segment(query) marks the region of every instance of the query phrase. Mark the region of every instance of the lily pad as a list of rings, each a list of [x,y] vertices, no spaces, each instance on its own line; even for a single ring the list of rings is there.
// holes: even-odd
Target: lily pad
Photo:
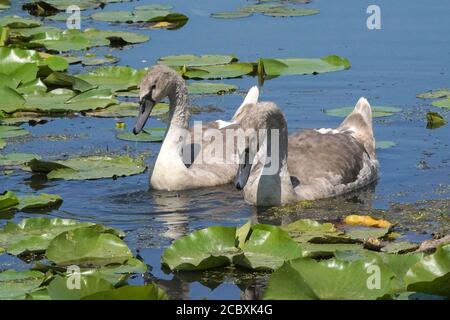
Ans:
[[[393,141],[376,141],[376,149],[388,149],[392,147],[396,146],[396,143]]]
[[[346,228],[346,234],[353,239],[361,240],[376,239],[384,237],[389,231],[389,228],[381,228],[367,227],[358,227]]]
[[[121,140],[137,142],[162,142],[164,139],[164,137],[166,130],[165,128],[150,128],[152,129],[147,129],[142,131],[142,132],[137,135],[131,132],[121,133],[117,135],[117,138]]]
[[[29,131],[23,129],[17,126],[4,125],[0,125],[0,138],[4,139],[28,135],[29,133]]]
[[[277,7],[264,11],[263,13],[264,15],[274,17],[294,17],[305,16],[314,15],[319,13],[319,10],[313,9],[303,9],[295,8],[281,7]]]
[[[450,88],[442,88],[434,90],[433,90],[423,93],[417,95],[417,98],[424,99],[437,99],[441,98],[450,97]]]
[[[58,235],[65,231],[93,225],[92,223],[84,222],[78,222],[73,220],[56,218],[51,219],[42,217],[25,219],[17,224],[13,222],[7,222],[5,226],[0,231],[0,246],[6,249],[8,253],[18,255],[27,252],[42,252],[46,250],[51,240]]]
[[[114,287],[112,284],[100,277],[91,275],[80,275],[80,285],[79,289],[72,289],[68,288],[68,283],[70,283],[70,279],[57,274],[48,286],[48,294],[52,300],[79,300],[86,296],[99,292],[104,291],[110,290]]]
[[[446,98],[448,99],[444,99],[433,101],[432,104],[434,106],[446,109],[450,109],[450,98]]]
[[[199,56],[193,55],[172,55],[174,56],[169,56],[158,58],[158,63],[165,64],[172,67],[197,67],[204,66],[219,65],[228,64],[234,62],[238,60],[236,56],[232,55],[203,55]]]
[[[297,243],[291,239],[287,232],[278,227],[263,225],[257,225],[252,227],[252,231],[250,237],[242,247],[243,253],[234,257],[233,258],[233,263],[254,270],[274,270],[280,267],[286,261],[301,257],[301,250]]]
[[[268,286],[264,294],[264,299],[285,299],[289,300],[332,299],[338,300],[342,299],[365,300],[379,299],[391,291],[391,280],[394,276],[393,272],[384,265],[378,265],[371,259],[368,261],[361,260],[349,262],[332,259],[319,262],[311,259],[300,258],[286,263],[271,275]],[[377,276],[373,273],[378,271]],[[377,278],[379,281],[372,281]]]
[[[107,291],[103,291],[87,296],[82,299],[87,300],[168,300],[167,294],[155,284],[151,283],[143,286],[129,285]]]
[[[405,241],[400,241],[402,242],[393,242],[389,243],[381,249],[381,251],[389,253],[401,254],[414,251],[415,250],[419,247],[419,244]]]
[[[4,140],[0,139],[0,150],[4,148],[6,146],[6,142]]]
[[[348,59],[340,57],[336,55],[332,55],[317,59],[298,58],[276,59],[260,59],[259,61],[260,69],[262,69],[263,74],[267,76],[272,77],[283,75],[294,75],[313,74],[337,71],[348,69],[352,66],[351,65]]]
[[[192,79],[217,79],[236,78],[245,75],[253,73],[253,64],[249,63],[231,63],[229,64],[208,66],[194,67],[187,68],[186,72],[182,73],[184,77]]]
[[[163,21],[170,22],[177,22],[182,21],[184,22],[188,20],[188,17],[182,14],[170,11],[170,9],[162,9],[159,7],[137,6],[133,12],[125,11],[105,11],[93,14],[91,18],[95,20],[108,22],[127,23],[138,23],[159,22]]]
[[[43,282],[45,278],[45,274],[37,271],[26,270],[24,271],[7,270],[0,273],[0,300],[10,300],[25,299],[26,295],[27,294],[37,290]]]
[[[37,27],[41,26],[42,23],[38,20],[35,19],[25,18],[18,16],[2,16],[4,17],[0,17],[0,26],[4,27],[17,28],[30,28]]]
[[[40,156],[36,155],[37,154],[17,153],[10,153],[8,154],[0,154],[0,167],[3,166],[17,166],[25,164],[30,161],[34,159],[40,159]]]
[[[213,13],[212,12],[211,17],[221,19],[230,19],[243,18],[248,17],[252,15],[252,13],[248,12],[232,11],[228,11],[230,12],[219,12]]]
[[[163,264],[168,266],[171,270],[184,271],[204,270],[224,266],[231,264],[231,258],[240,251],[235,246],[236,227],[228,227],[214,226],[204,229],[195,231],[189,235],[179,238],[169,247],[164,251],[161,260]]]
[[[87,275],[94,275],[102,278],[114,285],[118,284],[125,281],[131,274],[144,274],[147,270],[147,265],[143,262],[135,258],[131,258],[122,264],[112,264],[104,266],[99,268],[93,269],[82,269],[80,274]]]
[[[40,210],[54,208],[58,208],[62,204],[63,200],[59,195],[42,193],[36,196],[22,197],[20,198],[20,202],[16,208],[23,211]]]
[[[403,110],[401,108],[386,106],[373,106],[372,109],[372,115],[374,118],[379,117],[383,117],[390,116]],[[332,116],[341,117],[345,117],[349,114],[354,110],[354,107],[342,107],[338,108],[330,109],[325,110],[325,113]]]
[[[237,86],[223,83],[209,82],[195,82],[188,85],[188,92],[191,94],[221,94],[230,93],[235,91],[239,88]]]
[[[335,228],[333,224],[329,223],[324,223],[322,224],[316,221],[308,219],[301,219],[281,227],[297,242],[306,242],[310,241],[315,242],[325,242],[329,241],[333,238],[341,236],[343,233],[339,231]]]
[[[405,281],[408,291],[413,291],[420,292],[448,297],[450,297],[450,245],[445,245],[438,248],[434,254],[425,257],[409,269],[405,276]]]
[[[343,251],[356,251],[364,249],[361,244],[351,243],[301,243],[300,246],[302,257],[309,258],[319,259],[330,258],[336,255],[336,252]]]
[[[430,129],[435,129],[441,127],[447,123],[445,119],[438,113],[436,112],[428,112],[426,116],[427,122],[427,128]]]
[[[67,231],[56,236],[50,243],[46,251],[46,257],[52,261],[59,265],[70,265],[74,264],[79,265],[98,266],[102,266],[113,263],[123,263],[132,257],[132,254],[125,242],[115,235],[108,233],[101,233],[89,227],[85,227]]]
[[[142,159],[134,159],[128,156],[117,156],[113,157],[105,156],[88,156],[86,157],[74,158],[66,160],[61,160],[53,162],[46,162],[34,161],[30,165],[32,171],[41,172],[46,169],[51,169],[47,175],[48,179],[82,180],[88,180],[106,178],[114,178],[123,176],[127,176],[139,174],[146,170],[146,165]],[[52,164],[56,165],[53,170],[50,165]]]
[[[15,193],[14,193],[10,191],[3,192],[5,193],[0,194],[0,212],[9,210],[15,207],[19,204],[19,200]]]
[[[86,74],[82,74],[78,75],[79,78],[88,82],[101,88],[106,88],[112,90],[113,92],[118,91],[126,91],[136,89],[141,80],[145,74],[147,70],[137,70],[132,68],[120,66],[112,66],[108,67],[102,67],[98,68],[91,72]]]

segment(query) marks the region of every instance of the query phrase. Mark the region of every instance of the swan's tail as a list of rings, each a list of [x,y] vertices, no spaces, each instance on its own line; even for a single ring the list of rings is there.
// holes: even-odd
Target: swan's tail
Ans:
[[[338,129],[341,131],[351,131],[353,135],[358,141],[364,145],[370,156],[375,156],[375,141],[373,133],[372,124],[372,110],[370,105],[366,98],[361,97],[356,104],[354,109],[346,118],[342,123]]]
[[[233,117],[233,120],[236,120],[243,110],[244,106],[247,105],[255,105],[258,103],[259,95],[259,90],[257,86],[253,86],[248,92],[243,102],[240,106],[235,113]]]

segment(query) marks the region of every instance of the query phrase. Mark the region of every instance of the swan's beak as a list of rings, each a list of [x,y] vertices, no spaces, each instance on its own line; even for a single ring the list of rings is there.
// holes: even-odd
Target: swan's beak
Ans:
[[[144,99],[141,103],[139,112],[136,123],[133,129],[133,133],[136,135],[140,133],[143,129],[150,115],[155,104],[154,102],[149,99]]]
[[[249,156],[249,150],[248,147],[245,151],[245,153],[241,159],[242,160],[239,166],[237,174],[235,178],[235,187],[239,190],[240,190],[244,189],[245,185],[246,185],[251,172],[252,164],[250,163]]]

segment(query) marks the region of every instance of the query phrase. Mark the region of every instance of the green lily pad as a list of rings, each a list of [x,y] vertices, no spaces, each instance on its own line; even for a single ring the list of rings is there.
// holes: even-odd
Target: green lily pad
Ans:
[[[106,178],[113,178],[140,174],[146,170],[146,165],[142,159],[134,159],[128,156],[117,156],[113,157],[105,156],[88,156],[86,157],[74,158],[66,160],[61,160],[53,162],[47,162],[33,161],[30,165],[32,171],[39,172],[47,172],[47,179],[53,179],[78,180],[88,180]]]
[[[437,99],[441,98],[450,97],[450,89],[448,88],[441,88],[439,89],[433,90],[423,93],[417,95],[417,98],[424,99]]]
[[[0,94],[2,97],[2,99],[0,103],[0,111],[4,111],[5,112],[12,106],[16,107],[14,108],[20,107],[25,103],[25,99],[17,91],[13,89],[8,86],[0,85]]]
[[[89,90],[95,89],[97,87],[77,77],[69,75],[65,73],[59,72],[53,72],[47,76],[44,80],[45,84],[52,87],[56,87],[60,89],[65,88],[76,91],[85,92]],[[47,92],[41,91],[38,93],[44,94]],[[75,93],[68,92],[68,94],[75,95]],[[110,95],[112,93],[107,93]],[[31,92],[34,93],[36,92]]]
[[[87,275],[94,275],[102,278],[114,285],[118,284],[125,281],[131,274],[144,274],[147,270],[147,265],[143,262],[135,258],[131,258],[122,264],[112,264],[104,266],[99,268],[93,269],[82,269],[80,274]]]
[[[376,149],[388,149],[392,147],[396,146],[396,143],[393,141],[376,141]]]
[[[9,210],[13,208],[17,205],[19,204],[19,200],[17,196],[13,192],[9,191],[3,192],[5,193],[0,194],[0,212]]]
[[[165,64],[172,67],[184,67],[182,66],[191,67],[197,67],[204,66],[219,65],[228,64],[234,62],[238,60],[236,56],[232,55],[203,55],[199,56],[193,55],[175,55],[171,56],[161,57],[158,61],[158,63]]]
[[[0,150],[4,148],[6,145],[6,141],[5,141],[1,139],[0,140]]]
[[[24,211],[36,210],[40,210],[54,208],[58,208],[62,204],[63,200],[59,195],[42,193],[36,196],[22,197],[20,198],[20,202],[17,207],[17,209]]]
[[[238,242],[238,247],[242,249],[243,246],[248,239],[248,237],[250,233],[252,225],[251,221],[249,220],[248,222],[240,227],[236,230],[236,239]]]
[[[25,219],[17,224],[13,222],[7,222],[5,226],[0,231],[0,246],[6,249],[8,253],[18,255],[27,252],[41,252],[46,250],[51,240],[58,235],[65,231],[93,225],[92,223],[84,222],[78,222],[73,220],[56,218],[51,219],[42,217]]]
[[[263,225],[257,225],[252,227],[252,231],[250,237],[242,247],[243,253],[233,257],[233,263],[254,270],[274,270],[280,267],[286,261],[301,257],[301,250],[297,243],[291,239],[287,232],[278,227]]]
[[[68,288],[68,283],[70,283],[71,279],[67,277],[56,275],[53,279],[48,286],[48,294],[52,300],[79,300],[85,297],[98,292],[110,290],[114,287],[112,284],[100,277],[91,275],[80,275],[80,285],[79,289],[72,289]]]
[[[389,228],[385,228],[365,227],[360,226],[356,227],[346,228],[346,235],[347,235],[353,239],[362,240],[368,240],[369,238],[376,239],[384,237],[389,231]]]
[[[195,82],[188,85],[188,92],[191,94],[221,94],[230,93],[235,91],[239,88],[237,86],[223,83],[209,82]]]
[[[182,73],[184,77],[192,79],[218,79],[235,78],[252,73],[253,73],[253,64],[249,63],[230,63],[230,64],[193,67],[187,68],[186,72]]]
[[[434,106],[446,109],[450,109],[450,98],[446,98],[448,99],[444,99],[433,101],[432,104]]]
[[[428,112],[426,116],[427,122],[427,128],[430,129],[435,129],[441,127],[447,123],[445,119],[438,113],[436,112]]]
[[[87,296],[82,299],[87,300],[168,300],[167,294],[155,284],[151,283],[143,286],[129,285],[107,291],[98,292],[94,294]]]
[[[300,243],[305,242],[328,242],[333,238],[341,236],[343,233],[339,231],[335,228],[333,224],[329,223],[324,223],[322,224],[316,221],[308,219],[301,219],[294,222],[281,227],[290,234],[289,235],[296,241]]]
[[[29,28],[38,27],[42,24],[39,20],[20,17],[21,16],[2,16],[4,17],[0,17],[0,26],[4,27],[17,28]]]
[[[361,244],[353,243],[301,243],[300,247],[302,255],[300,256],[307,258],[321,259],[326,258],[330,258],[336,255],[336,252],[341,251],[356,251],[364,249]]]
[[[281,7],[277,7],[264,11],[263,13],[264,15],[274,17],[294,17],[305,16],[314,15],[319,13],[319,10],[313,9],[303,9],[295,8]]]
[[[420,292],[448,297],[450,297],[450,245],[445,245],[438,248],[434,254],[425,257],[410,268],[405,277],[405,281],[408,291],[413,291]]]
[[[82,74],[78,75],[79,78],[88,82],[101,88],[106,88],[112,90],[113,92],[118,91],[126,91],[136,89],[141,80],[144,76],[147,70],[137,70],[132,68],[120,66],[111,66],[109,67],[102,67],[98,68],[91,72],[86,74]]]
[[[419,244],[405,241],[400,241],[402,242],[393,242],[389,243],[380,250],[388,253],[392,253],[401,254],[409,252],[416,250],[419,246]]]
[[[7,270],[0,273],[0,300],[10,300],[25,299],[26,295],[27,294],[37,290],[43,282],[45,278],[45,274],[37,271],[26,270],[24,271]]]
[[[232,11],[228,11],[230,12],[219,12],[213,13],[212,12],[211,17],[221,19],[230,19],[243,18],[248,17],[252,15],[252,13],[248,12]]]
[[[383,117],[390,116],[401,111],[402,111],[402,109],[397,107],[383,106],[373,106],[372,109],[372,117],[376,118],[377,117]],[[339,107],[341,108],[328,109],[324,111],[328,115],[339,117],[345,117],[349,114],[354,110],[354,107]]]
[[[4,125],[0,125],[0,138],[4,139],[6,138],[10,138],[28,135],[29,133],[29,131],[23,129],[17,126]]]
[[[236,228],[230,227],[213,226],[205,229],[195,231],[189,235],[179,238],[169,247],[164,251],[161,260],[162,264],[167,265],[171,270],[184,271],[203,270],[230,265],[232,256],[239,252],[235,245]]]
[[[130,132],[122,133],[118,134],[116,137],[121,140],[137,142],[162,142],[164,139],[164,137],[166,130],[165,128],[150,128],[152,129],[147,129],[136,135],[135,134]]]
[[[313,74],[338,71],[342,70],[349,69],[351,65],[348,59],[340,57],[336,55],[331,55],[317,59],[298,58],[276,59],[260,59],[259,61],[260,69],[262,69],[263,74],[272,77],[283,75],[296,75]]]
[[[41,8],[51,12],[58,11],[65,11],[70,6],[74,4],[72,0],[41,0],[37,1],[30,2],[25,4],[24,8],[34,15],[47,15],[46,13],[42,14],[38,14],[39,10],[38,6]],[[81,9],[79,10],[95,9],[100,7],[104,4],[110,2],[119,2],[117,1],[111,1],[105,0],[101,1],[93,0],[80,0],[75,4]]]
[[[182,14],[170,11],[170,9],[160,9],[163,7],[159,7],[137,6],[133,12],[125,11],[105,11],[93,14],[91,18],[95,20],[108,22],[125,23],[159,22],[163,21],[168,22],[172,22],[187,21],[188,17]]]
[[[8,154],[0,154],[0,167],[3,166],[17,166],[25,164],[30,161],[34,159],[40,159],[40,156],[36,155],[37,154],[17,153],[10,153]]]
[[[362,300],[369,300],[381,298],[391,291],[391,280],[394,276],[393,272],[383,264],[379,265],[371,259],[367,261],[361,260],[349,262],[332,259],[319,262],[311,259],[300,258],[286,263],[271,275],[268,286],[264,294],[265,299],[307,300],[314,299],[332,299],[339,300],[343,299]],[[371,280],[378,278],[379,282]]]
[[[125,242],[115,235],[108,233],[100,233],[94,229],[87,227],[67,231],[56,236],[50,243],[46,251],[46,257],[50,260],[59,265],[77,265],[102,266],[113,263],[123,263],[132,257],[132,254]]]

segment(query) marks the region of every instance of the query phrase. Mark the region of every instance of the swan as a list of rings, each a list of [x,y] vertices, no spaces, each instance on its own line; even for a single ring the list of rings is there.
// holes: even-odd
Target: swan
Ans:
[[[174,70],[164,65],[156,65],[151,67],[141,81],[139,94],[140,108],[136,122],[132,133],[137,134],[142,131],[153,107],[167,96],[169,100],[169,118],[167,131],[150,177],[150,185],[153,189],[173,191],[215,186],[232,183],[238,169],[239,158],[236,144],[225,140],[227,130],[237,130],[241,128],[247,128],[248,119],[253,115],[249,106],[254,106],[258,100],[259,91],[256,86],[251,88],[243,102],[234,115],[231,121],[224,121],[220,120],[204,124],[196,124],[189,129],[189,99],[186,85],[182,77]],[[223,148],[222,152],[215,151],[213,141]]]
[[[361,188],[375,181],[378,173],[378,163],[375,152],[375,142],[372,126],[372,112],[369,102],[364,98],[360,98],[351,114],[335,129],[304,130],[288,136],[286,120],[281,110],[272,102],[258,102],[258,111],[255,115],[255,127],[263,130],[264,134],[260,135],[255,152],[251,152],[249,147],[240,152],[241,156],[239,168],[235,180],[235,186],[242,191],[246,202],[259,206],[274,206],[287,204],[303,200],[313,200],[341,195]]]

